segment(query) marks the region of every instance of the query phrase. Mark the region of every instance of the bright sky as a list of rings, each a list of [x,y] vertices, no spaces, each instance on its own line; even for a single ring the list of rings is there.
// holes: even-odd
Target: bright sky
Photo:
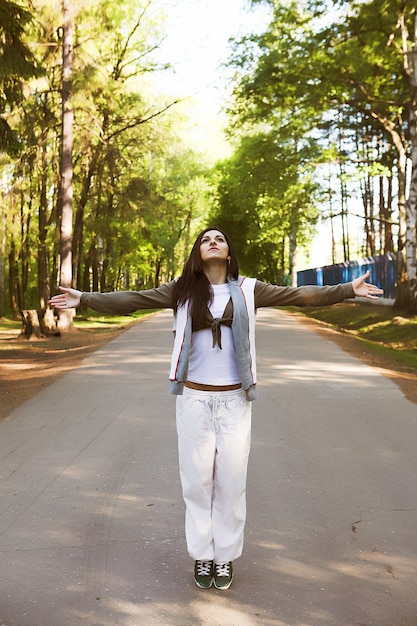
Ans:
[[[165,28],[166,37],[159,50],[158,58],[162,61],[169,61],[174,67],[174,71],[167,72],[158,77],[160,91],[179,98],[188,98],[185,106],[192,119],[191,125],[193,129],[192,137],[201,150],[215,151],[222,150],[221,119],[219,112],[224,103],[227,92],[227,73],[223,65],[227,60],[230,52],[229,39],[246,33],[263,31],[268,23],[268,12],[265,6],[258,6],[255,11],[250,11],[248,0],[155,0],[156,6],[163,8],[167,16]]]

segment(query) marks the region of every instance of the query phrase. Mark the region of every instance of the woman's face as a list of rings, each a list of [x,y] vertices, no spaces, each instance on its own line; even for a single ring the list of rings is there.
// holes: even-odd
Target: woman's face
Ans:
[[[208,230],[202,237],[200,243],[200,255],[203,263],[209,263],[213,260],[218,261],[227,262],[229,255],[229,248],[225,237],[219,230]]]

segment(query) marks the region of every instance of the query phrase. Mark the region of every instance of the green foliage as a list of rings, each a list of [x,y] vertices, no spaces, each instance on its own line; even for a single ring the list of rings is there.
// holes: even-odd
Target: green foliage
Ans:
[[[160,40],[161,16],[145,0],[101,2],[95,0],[80,5],[74,15],[75,36],[71,102],[74,114],[73,185],[73,265],[74,285],[82,289],[108,290],[141,286],[151,287],[177,274],[190,239],[206,208],[207,172],[200,155],[193,154],[179,141],[175,131],[177,116],[173,102],[154,92],[150,78],[160,67],[153,59],[152,52]],[[60,183],[59,160],[61,124],[61,80],[62,42],[60,38],[61,15],[58,6],[46,0],[38,0],[36,7],[36,28],[32,29],[30,44],[38,53],[46,73],[42,76],[25,82],[26,102],[14,110],[15,124],[20,142],[20,157],[9,161],[9,188],[4,208],[7,214],[5,254],[8,258],[12,306],[15,314],[46,287],[39,284],[41,258],[48,271],[49,289],[54,291],[58,274],[59,195]]]
[[[410,2],[397,3],[389,0],[346,2],[305,1],[301,3],[292,1],[264,0],[271,8],[271,21],[265,32],[236,41],[229,66],[235,71],[235,84],[229,110],[231,121],[230,135],[238,138],[235,158],[239,160],[245,137],[274,134],[276,145],[287,161],[290,154],[282,147],[292,140],[294,155],[300,166],[285,173],[288,189],[280,189],[273,207],[282,225],[293,224],[287,232],[265,231],[265,240],[283,241],[287,235],[298,244],[308,235],[308,228],[303,230],[298,211],[291,210],[291,199],[298,198],[308,207],[316,207],[310,225],[314,224],[318,206],[316,193],[308,193],[309,185],[323,175],[323,168],[317,167],[325,162],[329,203],[327,214],[340,216],[342,224],[344,260],[348,260],[349,251],[347,227],[349,208],[354,194],[363,206],[365,230],[363,254],[369,255],[393,250],[393,189],[397,182],[400,223],[398,248],[408,250],[410,285],[415,284],[415,220],[416,176],[412,174],[405,216],[401,211],[405,204],[406,157],[417,163],[416,121],[417,117],[415,33],[415,4]],[[253,258],[260,261],[256,249],[259,239],[252,236],[256,225],[269,229],[268,220],[263,219],[259,198],[256,159],[251,161],[254,170],[239,178],[237,164],[231,159],[225,168],[231,167],[233,175],[221,174],[218,215],[225,224],[239,224],[241,244],[249,246],[255,242]],[[281,245],[281,266],[291,265],[291,245]],[[376,230],[374,218],[383,226]],[[398,171],[398,177],[393,186],[392,179]],[[307,173],[308,185],[302,188]],[[408,237],[405,242],[406,220]],[[376,206],[381,212],[376,218]]]
[[[303,158],[310,148],[297,151],[297,146],[289,139],[284,141],[274,133],[260,134],[243,137],[233,156],[219,166],[218,197],[218,208],[211,214],[212,221],[231,233],[239,251],[239,258],[244,272],[258,276],[272,282],[282,282],[289,269],[286,254],[289,239],[296,233],[300,243],[305,239],[311,226],[317,220],[317,212],[312,204],[312,199],[318,190],[307,173],[302,171]]]
[[[320,105],[323,95],[310,97],[310,86],[317,83],[312,69],[320,54],[315,42],[310,15],[295,2],[277,3],[273,4],[273,18],[266,32],[236,42],[231,64],[235,71],[236,80],[229,112],[231,119],[230,134],[237,136],[237,145],[232,159],[222,164],[218,190],[218,207],[213,216],[219,223],[237,233],[241,262],[245,272],[254,274],[272,282],[284,282],[292,272],[295,248],[308,242],[318,218],[319,187],[314,178],[316,165],[323,159],[322,150],[316,139],[316,127],[322,115]]]
[[[73,247],[74,283],[81,289],[110,289],[152,286],[178,273],[195,233],[206,221],[206,216],[229,232],[238,247],[242,270],[273,282],[290,281],[296,248],[308,245],[321,209],[322,164],[335,169],[341,192],[341,214],[347,211],[353,185],[360,187],[365,211],[385,206],[382,220],[392,220],[392,187],[385,199],[371,191],[392,178],[399,166],[401,149],[410,156],[415,122],[415,90],[409,88],[415,61],[414,33],[415,4],[380,0],[329,3],[316,1],[301,2],[270,0],[271,23],[264,33],[236,40],[230,66],[235,72],[232,97],[229,107],[232,156],[208,173],[202,156],[189,151],[177,138],[175,104],[154,91],[151,78],[159,68],[152,53],[161,39],[162,18],[149,1],[91,0],[73,6],[75,33],[72,103],[74,114],[74,228]],[[17,311],[41,291],[41,260],[47,268],[49,285],[55,286],[58,273],[59,191],[59,162],[61,122],[61,15],[59,5],[48,0],[35,0],[33,21],[26,5],[0,0],[0,143],[11,155],[2,162],[2,195],[6,241],[0,253],[7,267],[13,311]]]
[[[275,2],[272,20],[267,31],[260,35],[244,39],[236,42],[232,66],[236,71],[236,86],[234,90],[234,111],[239,123],[246,122],[257,124],[262,121],[267,124],[290,136],[294,133],[298,136],[305,134],[320,120],[322,99],[320,73],[316,71],[323,60],[324,52],[318,44],[313,29],[312,16],[296,2]]]
[[[7,152],[12,155],[16,155],[19,148],[19,141],[11,125],[9,117],[15,107],[21,103],[24,97],[23,91],[25,82],[32,77],[41,74],[41,70],[35,60],[34,55],[27,44],[25,33],[33,20],[33,16],[25,7],[8,0],[0,0],[0,150]]]

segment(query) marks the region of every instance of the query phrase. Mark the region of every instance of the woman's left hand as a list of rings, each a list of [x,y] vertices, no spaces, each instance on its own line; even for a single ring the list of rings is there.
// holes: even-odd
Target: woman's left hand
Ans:
[[[375,285],[365,282],[370,274],[369,269],[366,273],[352,281],[352,286],[356,297],[365,297],[369,299],[378,300],[380,296],[384,294],[383,290],[379,288]]]

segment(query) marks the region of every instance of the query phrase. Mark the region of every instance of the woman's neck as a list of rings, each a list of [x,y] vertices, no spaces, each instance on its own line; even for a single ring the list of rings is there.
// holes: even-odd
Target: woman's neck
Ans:
[[[223,266],[217,266],[206,268],[204,272],[209,281],[213,285],[219,285],[227,283],[227,266],[221,265]]]

